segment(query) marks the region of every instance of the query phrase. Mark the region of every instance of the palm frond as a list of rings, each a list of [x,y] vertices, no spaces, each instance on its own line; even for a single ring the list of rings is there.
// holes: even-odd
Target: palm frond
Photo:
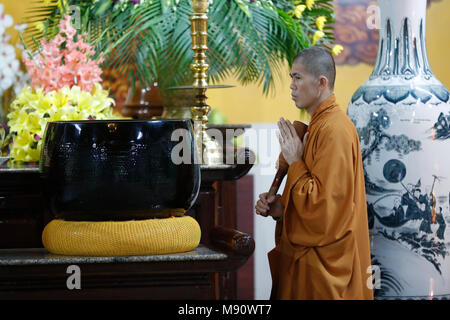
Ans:
[[[121,9],[117,9],[119,2],[112,0],[105,0],[94,2],[87,0],[68,0],[68,6],[77,6],[80,10],[80,33],[88,32],[90,42],[96,46],[97,53],[104,52],[104,66],[115,70],[133,86],[137,80],[148,86],[157,80],[162,88],[191,83],[193,76],[190,66],[192,59],[191,23],[189,19],[192,12],[192,0],[160,0],[146,1],[136,6],[129,1],[120,2]],[[290,63],[299,51],[311,45],[317,17],[326,15],[327,21],[324,30],[325,35],[319,44],[330,45],[334,39],[333,30],[334,17],[332,0],[316,0],[313,9],[303,13],[300,20],[293,15],[294,8],[300,2],[296,0],[274,0],[270,2],[257,0],[253,3],[241,0],[213,1],[209,8],[207,61],[210,67],[208,73],[209,80],[213,83],[233,74],[241,84],[255,83],[261,85],[265,94],[273,93],[275,76],[280,76],[286,63]],[[26,32],[24,39],[31,48],[35,47],[33,39],[50,38],[58,32],[57,25],[65,11],[58,7],[58,0],[51,0],[49,6],[37,1],[28,12],[28,20],[31,26]],[[42,33],[32,26],[37,22],[44,22],[46,33]]]

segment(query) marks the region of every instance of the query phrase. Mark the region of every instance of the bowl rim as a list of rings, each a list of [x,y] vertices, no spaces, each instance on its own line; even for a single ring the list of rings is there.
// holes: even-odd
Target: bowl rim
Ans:
[[[52,124],[50,123],[59,124],[88,124],[109,123],[145,123],[168,122],[174,122],[185,123],[191,120],[189,119],[101,119],[97,120],[62,120],[50,121],[47,123]]]

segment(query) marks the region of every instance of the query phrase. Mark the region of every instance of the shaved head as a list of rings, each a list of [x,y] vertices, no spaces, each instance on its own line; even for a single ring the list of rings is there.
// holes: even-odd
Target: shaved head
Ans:
[[[336,69],[334,60],[330,52],[324,48],[318,46],[314,46],[303,50],[293,59],[293,64],[299,64],[303,65],[307,72],[311,74],[317,78],[321,76],[325,76],[328,80],[330,90],[334,90],[334,86],[336,74]]]

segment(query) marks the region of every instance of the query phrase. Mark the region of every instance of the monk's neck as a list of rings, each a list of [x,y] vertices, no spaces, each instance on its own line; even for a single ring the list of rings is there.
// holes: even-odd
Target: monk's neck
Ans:
[[[305,108],[309,115],[310,115],[311,119],[314,113],[320,105],[334,94],[333,92],[327,92],[327,94],[322,95],[317,101],[317,102],[313,104],[309,107]]]

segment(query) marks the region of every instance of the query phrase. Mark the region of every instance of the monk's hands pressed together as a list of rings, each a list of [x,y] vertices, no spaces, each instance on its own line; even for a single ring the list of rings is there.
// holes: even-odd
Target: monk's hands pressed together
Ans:
[[[307,141],[308,133],[305,134],[302,141],[298,135],[292,123],[288,120],[284,120],[282,117],[278,123],[277,123],[279,130],[277,133],[282,153],[284,158],[289,165],[293,163],[302,159],[304,151],[304,147]]]
[[[256,204],[255,208],[256,210],[256,214],[266,217],[271,216],[275,218],[280,218],[283,214],[284,210],[284,206],[281,202],[281,195],[278,194],[273,196],[268,197],[268,193],[263,193],[259,195],[259,199]]]

